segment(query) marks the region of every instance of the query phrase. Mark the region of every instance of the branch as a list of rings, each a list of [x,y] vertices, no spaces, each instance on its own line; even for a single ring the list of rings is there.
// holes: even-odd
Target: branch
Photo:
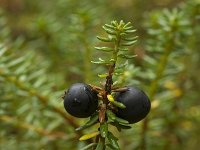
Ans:
[[[46,136],[51,139],[58,139],[56,138],[66,139],[67,137],[65,133],[58,131],[51,132],[41,128],[36,127],[32,125],[25,123],[22,122],[24,121],[19,121],[19,120],[13,117],[5,115],[1,115],[3,116],[0,116],[0,120],[5,122],[8,123],[9,123],[19,128],[30,130],[35,132],[43,136]]]
[[[48,108],[58,114],[65,119],[65,121],[69,123],[72,127],[76,128],[80,127],[79,126],[75,121],[74,119],[66,115],[66,113],[61,110],[59,110],[61,109],[55,106],[49,105],[48,100],[49,102],[49,98],[46,96],[39,94],[39,92],[35,89],[29,87],[23,82],[19,80],[14,76],[9,76],[8,74],[4,74],[3,70],[0,70],[0,76],[4,77],[6,80],[15,85],[19,88],[27,92],[32,96],[34,96],[38,98],[38,100]],[[77,135],[81,135],[83,133],[81,132],[75,132],[79,134]]]
[[[150,85],[149,95],[149,99],[152,100],[154,99],[157,92],[158,86],[158,84],[163,75],[164,72],[168,62],[168,59],[174,44],[173,43],[172,41],[170,44],[168,44],[164,50],[165,52],[164,54],[161,58],[159,62],[158,68],[156,72],[156,77]],[[141,136],[141,142],[140,144],[141,150],[145,150],[147,149],[146,146],[146,133],[148,129],[148,124],[149,122],[148,115],[144,120],[143,122]]]

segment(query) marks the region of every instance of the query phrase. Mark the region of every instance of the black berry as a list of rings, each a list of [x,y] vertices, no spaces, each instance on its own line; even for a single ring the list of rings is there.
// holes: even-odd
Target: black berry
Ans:
[[[150,110],[151,106],[150,100],[149,99],[145,93],[141,90],[134,87],[128,87],[128,90],[123,92],[117,92],[115,96],[116,101],[123,103],[126,107],[125,109],[118,109],[118,112],[115,114],[119,117],[128,121],[130,122],[128,123],[134,123],[138,122],[146,117]]]
[[[78,83],[74,84],[69,88],[64,97],[64,106],[67,112],[73,116],[80,118],[85,118],[90,116],[97,110],[98,104],[98,98],[96,93],[92,90],[91,86],[88,85],[83,83]]]

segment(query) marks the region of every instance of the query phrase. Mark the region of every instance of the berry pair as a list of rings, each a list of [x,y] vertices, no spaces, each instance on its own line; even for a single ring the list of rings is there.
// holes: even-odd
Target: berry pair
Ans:
[[[91,116],[98,108],[98,97],[96,92],[92,90],[92,87],[86,84],[82,83],[76,83],[71,86],[65,94],[64,99],[64,106],[67,112],[73,116],[80,118],[85,118]],[[127,108],[123,109],[118,108],[118,111],[114,113],[119,117],[126,120],[130,123],[134,123],[138,122],[144,118],[145,118],[148,113],[149,113],[151,106],[150,102],[148,98],[144,92],[134,87],[128,87],[126,91],[120,92],[116,92],[114,98],[117,101],[123,103],[126,107]]]

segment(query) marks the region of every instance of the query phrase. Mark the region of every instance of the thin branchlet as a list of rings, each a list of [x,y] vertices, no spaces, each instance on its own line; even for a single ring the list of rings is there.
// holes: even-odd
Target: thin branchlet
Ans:
[[[102,27],[108,35],[107,37],[103,37],[97,36],[98,39],[103,42],[109,42],[113,44],[113,47],[104,47],[106,46],[99,47],[95,47],[96,50],[108,53],[112,52],[112,57],[108,60],[104,60],[103,58],[99,58],[98,61],[90,61],[95,64],[108,66],[108,72],[105,74],[101,74],[97,76],[105,78],[105,83],[102,88],[95,85],[91,85],[93,89],[97,94],[99,98],[99,104],[98,115],[100,126],[97,130],[101,133],[96,136],[94,143],[98,143],[97,144],[96,148],[94,146],[93,149],[99,148],[101,147],[101,149],[106,149],[106,138],[108,139],[107,141],[111,141],[113,142],[109,143],[112,147],[116,149],[120,149],[118,144],[117,139],[112,133],[108,131],[108,127],[109,121],[109,116],[107,116],[107,110],[116,111],[118,107],[125,108],[125,107],[122,103],[114,101],[114,100],[111,95],[113,91],[123,91],[127,90],[126,88],[122,87],[117,88],[113,88],[113,76],[118,73],[115,73],[115,70],[118,66],[118,60],[122,58],[123,59],[127,59],[134,58],[128,54],[127,55],[128,46],[129,46],[133,45],[136,41],[137,37],[130,37],[129,34],[131,34],[136,31],[132,28],[132,27],[130,22],[126,23],[125,23],[121,20],[120,22],[114,21],[111,22],[111,24],[106,24]],[[124,61],[125,65],[123,64],[119,64],[121,68],[126,66],[127,60]],[[115,113],[111,113],[112,116]],[[110,118],[116,118],[114,117],[116,116],[112,117]],[[116,122],[118,122],[117,119]]]

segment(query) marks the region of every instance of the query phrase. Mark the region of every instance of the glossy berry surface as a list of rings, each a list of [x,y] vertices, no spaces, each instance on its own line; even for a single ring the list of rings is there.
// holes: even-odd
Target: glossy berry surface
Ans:
[[[128,123],[134,123],[138,122],[146,117],[150,110],[151,106],[150,100],[149,99],[145,93],[141,90],[134,87],[128,87],[128,90],[123,92],[117,92],[115,96],[116,101],[123,103],[126,107],[125,109],[118,109],[118,112],[115,114],[119,117],[128,121],[130,122]]]
[[[91,116],[96,110],[98,106],[98,98],[96,93],[92,90],[91,86],[88,85],[83,83],[78,83],[74,84],[69,88],[64,97],[64,107],[67,112],[73,116],[80,118],[85,118]]]

